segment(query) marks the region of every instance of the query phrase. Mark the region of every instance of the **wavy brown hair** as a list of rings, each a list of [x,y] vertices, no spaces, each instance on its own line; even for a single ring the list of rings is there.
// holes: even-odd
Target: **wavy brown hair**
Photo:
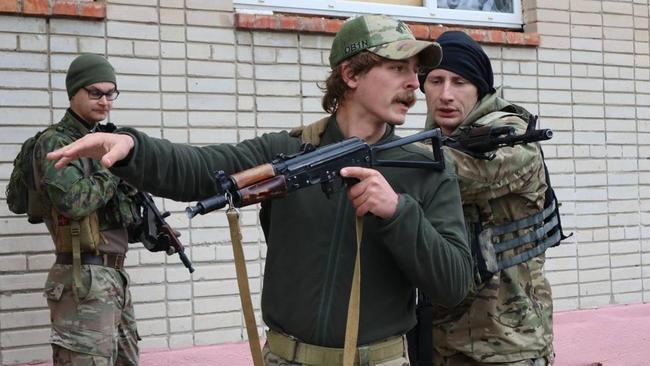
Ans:
[[[362,75],[368,72],[374,67],[384,62],[384,58],[367,51],[363,51],[342,62],[333,69],[323,85],[317,85],[325,93],[322,99],[322,107],[327,113],[334,114],[341,105],[346,94],[350,88],[346,84],[343,77],[343,63],[348,62],[354,76]]]

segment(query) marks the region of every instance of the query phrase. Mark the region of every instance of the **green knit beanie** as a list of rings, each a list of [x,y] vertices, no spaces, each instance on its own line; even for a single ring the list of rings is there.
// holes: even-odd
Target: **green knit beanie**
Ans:
[[[110,82],[117,86],[115,72],[111,65],[103,56],[94,54],[84,54],[79,56],[71,63],[66,76],[66,87],[69,99],[70,99],[82,88],[95,83],[102,82]]]

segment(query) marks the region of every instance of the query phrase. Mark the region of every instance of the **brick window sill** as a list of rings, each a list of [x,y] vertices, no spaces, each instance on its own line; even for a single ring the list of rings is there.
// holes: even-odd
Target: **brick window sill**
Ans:
[[[0,14],[10,14],[26,16],[48,17],[73,17],[94,20],[102,20],[106,18],[106,4],[105,0],[94,1],[92,0],[0,0]]]
[[[335,34],[340,28],[344,20],[340,19],[279,14],[269,15],[235,13],[235,29],[278,31],[295,31],[317,33]],[[408,23],[417,39],[426,40],[434,40],[445,31],[452,29],[465,31],[480,43],[518,46],[537,47],[540,43],[539,33],[525,33],[495,29],[451,27],[439,25],[415,23]]]

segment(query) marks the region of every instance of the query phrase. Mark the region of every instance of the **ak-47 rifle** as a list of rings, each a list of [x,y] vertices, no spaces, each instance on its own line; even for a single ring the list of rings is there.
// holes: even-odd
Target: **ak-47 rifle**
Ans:
[[[219,194],[201,201],[194,206],[186,208],[186,213],[189,218],[228,206],[235,207],[243,207],[276,197],[283,196],[300,189],[319,184],[327,196],[335,191],[334,181],[342,180],[342,184],[355,184],[354,180],[343,179],[340,175],[341,168],[353,166],[370,168],[377,167],[396,167],[434,169],[440,170],[444,169],[444,160],[441,149],[442,136],[439,129],[433,129],[378,145],[370,146],[359,138],[354,137],[316,149],[307,143],[300,152],[292,155],[281,154],[271,162],[227,176],[222,170],[216,173]],[[379,160],[376,153],[426,139],[431,139],[434,161],[405,161]]]
[[[536,129],[537,116],[529,115],[528,124],[525,134],[517,135],[514,127],[510,126],[494,127],[489,126],[473,127],[466,129],[461,128],[460,134],[453,137],[444,138],[443,144],[450,147],[464,152],[476,158],[488,160],[492,160],[495,156],[492,152],[500,148],[508,146],[512,146],[545,140],[550,140],[553,136],[553,131],[549,129]]]
[[[161,213],[158,209],[150,194],[146,192],[138,191],[134,196],[136,203],[142,210],[141,215],[143,222],[142,232],[140,234],[140,239],[147,249],[152,252],[161,251],[165,251],[168,256],[178,252],[179,257],[186,268],[192,273],[195,272],[191,262],[184,252],[184,247],[178,238],[181,235],[173,229],[164,219],[171,214],[166,211]]]

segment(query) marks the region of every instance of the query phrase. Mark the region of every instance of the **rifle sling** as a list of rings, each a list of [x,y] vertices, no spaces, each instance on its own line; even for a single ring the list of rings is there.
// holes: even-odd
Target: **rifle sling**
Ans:
[[[351,366],[355,365],[355,360],[357,351],[360,305],[360,248],[363,235],[363,217],[356,216],[356,255],[349,303],[348,308],[345,337],[344,345],[343,366]],[[363,355],[359,352],[359,365],[368,365],[368,354]]]
[[[356,216],[356,233],[357,249],[350,296],[346,325],[346,330],[344,343],[343,366],[350,366],[354,365],[357,351],[360,302],[360,248],[363,232],[363,217]],[[298,130],[291,131],[293,136],[300,136],[303,143],[310,143],[316,146],[320,145],[320,136],[325,129],[329,116]],[[364,365],[363,355],[359,354],[359,365]]]
[[[254,366],[264,366],[262,355],[257,327],[253,308],[248,280],[247,271],[243,252],[241,231],[239,221],[239,211],[231,207],[226,212],[229,225],[235,263],[237,280],[240,298],[242,305],[249,344]]]

